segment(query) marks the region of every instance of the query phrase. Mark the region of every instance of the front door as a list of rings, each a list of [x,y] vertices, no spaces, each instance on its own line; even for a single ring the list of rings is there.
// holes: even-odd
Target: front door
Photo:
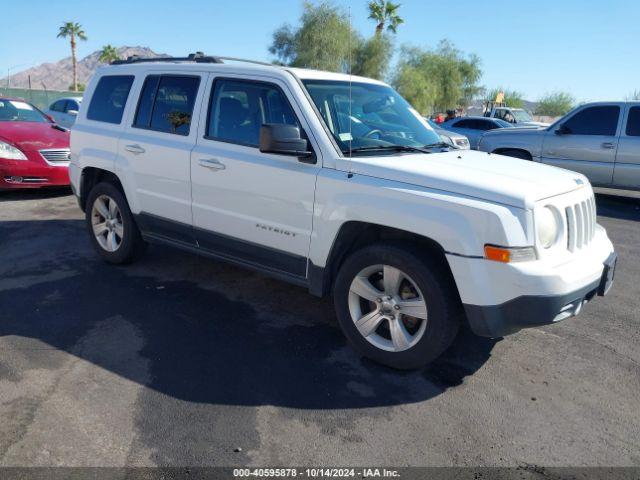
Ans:
[[[613,184],[616,188],[640,189],[640,104],[632,104],[627,108],[625,125],[620,136],[615,165]]]
[[[609,186],[612,182],[623,104],[600,104],[598,105],[586,106],[578,110],[560,125],[554,126],[545,134],[541,158],[542,162],[584,174],[593,185]]]
[[[301,278],[305,277],[311,235],[316,177],[321,164],[320,157],[312,164],[301,162],[297,157],[262,153],[258,150],[260,127],[265,123],[274,123],[296,125],[307,131],[307,125],[286,85],[278,79],[254,81],[232,78],[215,78],[210,81],[206,104],[203,103],[200,130],[196,146],[191,155],[194,232],[199,246],[235,260]]]

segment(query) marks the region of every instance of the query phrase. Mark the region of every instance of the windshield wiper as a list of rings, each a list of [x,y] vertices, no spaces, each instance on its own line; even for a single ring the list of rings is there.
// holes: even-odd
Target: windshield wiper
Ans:
[[[382,151],[412,152],[424,153],[428,154],[432,152],[423,148],[404,145],[380,145],[378,146],[373,146],[357,147],[350,150],[348,149],[343,150],[343,153],[352,153]]]
[[[423,146],[423,148],[436,148],[443,147],[452,148],[450,147],[452,146],[445,142],[439,142],[435,143],[429,144]]]

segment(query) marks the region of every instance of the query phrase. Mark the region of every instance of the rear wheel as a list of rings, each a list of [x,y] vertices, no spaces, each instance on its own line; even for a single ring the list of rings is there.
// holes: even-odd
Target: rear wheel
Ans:
[[[512,149],[508,149],[510,150],[505,150],[498,153],[501,155],[508,156],[525,160],[532,160],[532,156],[527,152],[522,150]]]
[[[412,252],[403,245],[380,244],[365,248],[351,255],[342,266],[335,283],[334,300],[339,323],[351,344],[363,355],[377,362],[399,369],[410,369],[422,367],[441,355],[454,339],[459,326],[460,303],[449,275],[441,261],[427,258]]]
[[[146,244],[142,238],[124,195],[117,187],[110,183],[99,183],[91,191],[88,197],[86,212],[86,223],[93,246],[105,261],[116,264],[122,264],[129,263],[139,257],[146,248]]]

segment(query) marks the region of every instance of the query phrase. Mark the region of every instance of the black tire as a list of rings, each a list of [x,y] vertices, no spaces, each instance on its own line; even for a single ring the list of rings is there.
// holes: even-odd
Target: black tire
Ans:
[[[462,310],[458,293],[445,260],[435,255],[423,254],[411,244],[397,243],[387,243],[368,246],[350,255],[341,266],[334,285],[334,300],[338,321],[345,335],[353,347],[362,355],[372,360],[396,369],[415,369],[424,367],[442,354],[451,344],[455,338],[461,322]],[[360,333],[352,318],[349,303],[350,287],[355,277],[367,267],[380,264],[394,267],[400,270],[414,282],[426,301],[428,312],[425,331],[418,341],[407,350],[391,352],[375,346]]]
[[[146,249],[147,244],[143,239],[134,219],[124,195],[116,186],[111,183],[104,182],[95,185],[88,195],[86,207],[86,225],[92,245],[104,261],[113,264],[125,264],[130,263],[140,257]],[[97,198],[104,198],[105,196],[113,200],[119,209],[123,235],[118,248],[114,251],[108,251],[100,244],[94,233],[92,219],[94,214],[93,211]]]
[[[512,149],[508,149],[510,150],[505,150],[500,152],[499,154],[502,155],[520,159],[525,160],[531,161],[532,160],[532,156],[527,152],[522,150]]]

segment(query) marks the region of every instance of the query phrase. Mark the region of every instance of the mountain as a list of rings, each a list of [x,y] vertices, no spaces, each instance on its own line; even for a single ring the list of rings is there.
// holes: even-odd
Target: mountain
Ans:
[[[9,84],[14,88],[29,88],[29,76],[31,77],[31,89],[62,90],[69,90],[72,83],[72,61],[70,56],[55,63],[45,63],[11,75]],[[96,51],[78,61],[77,70],[79,84],[86,84],[96,69],[105,64],[99,61],[100,51]],[[159,54],[147,47],[134,47],[124,46],[117,49],[120,58],[126,58],[133,55],[144,57],[152,57],[165,56],[165,54]],[[6,85],[7,81],[6,77],[0,80],[0,85]]]

